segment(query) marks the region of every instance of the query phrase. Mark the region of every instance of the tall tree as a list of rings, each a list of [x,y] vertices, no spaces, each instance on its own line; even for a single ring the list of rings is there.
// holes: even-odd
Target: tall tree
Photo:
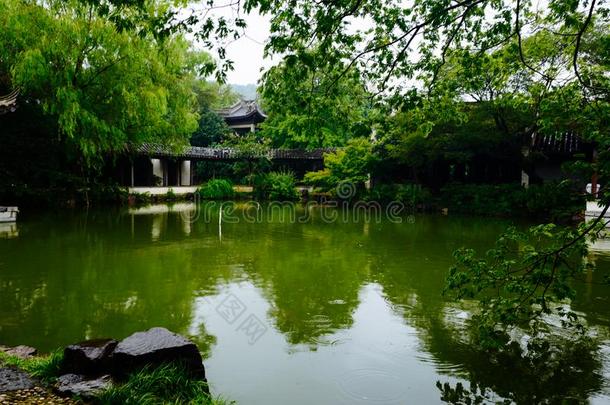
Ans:
[[[357,71],[343,77],[330,92],[328,71],[338,69],[326,61],[319,60],[314,52],[308,52],[308,64],[300,63],[295,57],[288,57],[279,65],[271,68],[263,77],[260,92],[264,109],[268,116],[262,127],[264,135],[270,138],[276,147],[313,148],[343,146],[352,138],[370,135],[372,110],[370,100]]]

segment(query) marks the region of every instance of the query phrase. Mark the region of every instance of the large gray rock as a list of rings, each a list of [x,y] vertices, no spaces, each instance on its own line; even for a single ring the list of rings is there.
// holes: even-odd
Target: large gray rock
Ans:
[[[164,328],[156,327],[144,332],[137,332],[121,341],[116,347],[112,356],[115,375],[122,376],[148,365],[155,366],[165,363],[181,361],[195,377],[205,379],[205,371],[200,353],[196,345],[187,339]]]
[[[96,340],[90,340],[68,346],[64,349],[63,368],[64,372],[69,373],[91,375],[97,375],[106,374],[111,371],[111,354],[119,342],[112,339],[98,339]]]
[[[8,367],[0,368],[0,392],[5,392],[29,389],[33,388],[36,385],[34,380],[26,373],[20,370],[13,368]]]
[[[38,350],[32,347],[23,345],[12,347],[0,346],[0,351],[1,351],[12,356],[15,356],[20,358],[25,359],[35,356]]]
[[[110,376],[106,375],[93,379],[86,379],[83,375],[71,374],[67,374],[59,377],[56,386],[56,390],[60,395],[67,396],[73,396],[77,395],[85,399],[95,397],[96,395],[112,386],[112,380]]]

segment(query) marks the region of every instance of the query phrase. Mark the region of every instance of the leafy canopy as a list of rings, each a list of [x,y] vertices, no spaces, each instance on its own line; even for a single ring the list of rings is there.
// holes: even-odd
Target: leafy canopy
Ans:
[[[329,71],[337,71],[337,67],[316,59],[316,52],[309,52],[308,64],[302,63],[295,58],[288,58],[265,73],[260,89],[263,107],[269,118],[262,125],[264,135],[272,140],[273,145],[277,147],[300,148],[313,148],[343,146],[351,138],[370,135],[371,108],[369,97],[359,76],[356,72],[346,76],[330,89]]]
[[[196,101],[191,86],[192,79],[203,59],[190,49],[190,45],[181,35],[173,35],[160,40],[151,35],[137,36],[131,31],[118,32],[114,24],[94,13],[92,5],[76,1],[16,2],[8,0],[0,0],[0,23],[4,28],[0,34],[0,77],[5,87],[19,88],[26,103],[39,103],[44,113],[57,118],[61,138],[89,163],[101,157],[103,153],[122,150],[127,143],[156,142],[171,145],[185,144],[197,125]],[[146,3],[150,13],[160,12],[167,6],[162,3]]]

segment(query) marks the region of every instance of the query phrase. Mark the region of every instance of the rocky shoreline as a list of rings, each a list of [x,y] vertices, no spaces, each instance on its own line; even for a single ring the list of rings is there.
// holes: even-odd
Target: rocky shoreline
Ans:
[[[176,364],[187,374],[188,378],[206,384],[199,384],[203,395],[209,395],[203,362],[197,346],[189,340],[164,328],[153,328],[146,331],[135,333],[120,341],[112,339],[99,339],[86,341],[67,346],[51,375],[47,377],[47,381],[43,381],[36,376],[36,372],[28,373],[27,367],[19,367],[36,358],[37,350],[26,346],[8,347],[0,346],[0,389],[0,405],[17,403],[32,404],[76,404],[79,400],[99,402],[96,399],[105,392],[125,384],[134,373],[156,369],[164,365]]]

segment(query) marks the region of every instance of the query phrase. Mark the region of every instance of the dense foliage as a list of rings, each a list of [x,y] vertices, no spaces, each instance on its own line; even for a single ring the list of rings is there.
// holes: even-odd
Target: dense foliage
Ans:
[[[440,206],[449,208],[449,212],[462,213],[474,215],[524,217],[550,220],[560,223],[569,223],[580,213],[585,205],[584,194],[576,192],[574,183],[567,181],[549,182],[538,185],[530,185],[527,189],[517,184],[474,184],[452,183],[448,184],[441,189],[438,197]]]
[[[460,249],[455,254],[457,264],[451,269],[446,289],[453,292],[461,299],[477,297],[481,303],[481,312],[475,315],[477,340],[486,347],[501,349],[510,341],[509,330],[515,327],[532,328],[533,337],[539,337],[538,333],[547,332],[555,327],[544,322],[543,316],[555,315],[562,326],[584,335],[585,328],[579,316],[570,309],[569,300],[575,298],[575,291],[571,285],[572,280],[583,278],[587,265],[581,258],[586,249],[587,237],[583,236],[585,230],[600,229],[601,223],[596,221],[590,224],[583,224],[577,229],[562,229],[553,224],[535,226],[524,232],[511,228],[497,240],[495,247],[487,252],[484,258],[479,257],[472,249]],[[532,339],[530,345],[537,341]]]
[[[349,197],[354,197],[356,193],[363,190],[364,184],[368,179],[376,158],[373,152],[372,144],[366,139],[360,138],[349,141],[347,146],[336,151],[324,155],[325,169],[315,172],[310,172],[305,175],[305,181],[326,191],[330,190],[334,191],[339,185],[348,183],[353,187],[353,191]]]
[[[299,195],[296,189],[296,183],[294,173],[285,171],[281,172],[273,171],[255,176],[254,183],[254,193],[257,198],[262,200],[279,201],[289,201],[298,199]]]
[[[313,148],[343,146],[352,138],[370,135],[371,116],[371,105],[364,85],[357,74],[346,75],[330,89],[331,85],[327,70],[332,69],[336,70],[338,66],[316,60],[315,52],[307,59],[309,64],[299,63],[293,58],[288,58],[281,64],[273,67],[265,73],[260,90],[264,109],[269,116],[263,125],[264,135],[272,140],[272,144],[277,147],[300,148]]]
[[[199,109],[199,120],[197,129],[192,133],[190,141],[191,145],[205,147],[218,145],[231,133],[223,118],[214,110],[229,106],[238,100],[238,96],[230,87],[221,85],[198,78],[194,83],[194,91],[197,97],[197,102]]]
[[[0,36],[0,76],[3,80],[3,87],[19,88],[25,103],[38,103],[45,114],[53,116],[57,121],[59,136],[88,162],[101,157],[102,153],[122,150],[127,143],[155,142],[172,145],[184,143],[196,127],[197,119],[193,94],[189,85],[191,78],[200,62],[189,49],[189,44],[180,35],[158,40],[151,36],[137,36],[127,31],[119,32],[111,22],[93,13],[92,6],[75,1],[17,2],[4,0],[1,4],[0,23],[4,28]]]

